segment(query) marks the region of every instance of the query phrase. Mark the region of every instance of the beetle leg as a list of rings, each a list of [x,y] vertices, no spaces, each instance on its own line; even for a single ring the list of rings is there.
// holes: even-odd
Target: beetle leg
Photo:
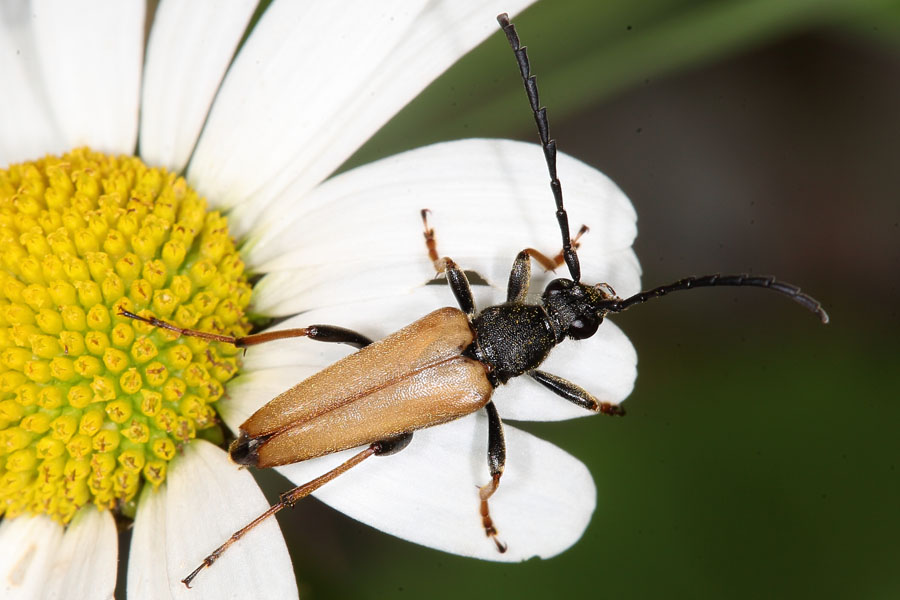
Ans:
[[[437,273],[440,274],[444,269],[437,249],[434,229],[429,227],[427,219],[427,215],[431,212],[429,209],[422,209],[420,212],[424,227],[424,234],[428,255],[434,266]]]
[[[189,589],[192,581],[203,569],[209,567],[235,542],[241,538],[257,525],[286,507],[291,507],[299,501],[327,483],[372,456],[386,456],[397,453],[406,447],[411,441],[413,433],[408,432],[372,444],[337,467],[310,481],[281,494],[278,502],[272,506],[248,524],[233,534],[227,541],[205,558],[201,564],[182,581]]]
[[[507,549],[507,545],[499,540],[497,536],[498,532],[493,523],[489,513],[488,500],[496,491],[505,466],[506,452],[504,437],[501,420],[493,402],[487,402],[486,408],[488,419],[488,465],[492,480],[479,488],[480,506],[480,511],[482,522],[486,535],[493,540],[499,552],[503,554]]]
[[[475,317],[476,311],[474,301],[468,280],[464,272],[448,256],[442,259],[445,265],[448,282],[460,308],[467,316],[470,320]]]
[[[619,405],[607,402],[600,402],[591,394],[579,386],[563,378],[538,370],[533,370],[527,373],[535,380],[559,396],[579,406],[592,411],[615,416],[625,416],[625,411]]]
[[[329,325],[315,324],[303,328],[274,331],[255,334],[236,339],[235,346],[244,347],[263,343],[277,339],[282,339],[294,337],[307,337],[312,340],[333,343],[344,343],[359,349],[373,343],[370,338],[352,330],[341,327]]]
[[[525,302],[531,277],[531,267],[530,262],[532,258],[548,271],[553,271],[564,263],[564,252],[560,251],[553,259],[533,248],[528,248],[518,253],[511,271],[508,285],[507,302]],[[572,239],[572,246],[575,250],[579,247],[578,240],[589,229],[583,224],[579,231]]]
[[[406,448],[412,440],[413,432],[408,432],[377,442],[378,446],[376,453],[377,456],[389,456],[397,453]]]
[[[361,348],[372,343],[371,339],[357,332],[344,328],[328,325],[313,325],[303,328],[288,329],[261,333],[240,337],[229,336],[180,327],[154,317],[144,317],[125,310],[120,310],[119,315],[143,322],[153,326],[173,331],[183,335],[231,344],[239,348],[243,348],[279,339],[284,339],[296,337],[306,337],[317,341],[347,344],[357,348]]]
[[[527,248],[520,253],[520,257],[523,253],[533,258],[547,271],[553,271],[565,262],[564,251],[561,250],[557,255],[552,258],[533,248]],[[580,245],[578,241],[582,235],[590,229],[583,224],[571,241],[573,250],[577,249]]]
[[[390,445],[402,444],[405,434],[382,442],[376,442],[335,468],[321,476],[281,494],[279,501],[248,524],[236,532],[223,544],[204,559],[201,564],[182,581],[188,588],[195,577],[205,568],[209,567],[233,544],[264,520],[274,515],[284,508],[292,506],[325,484],[372,456],[383,453],[388,454],[399,449]]]
[[[531,275],[531,265],[530,261],[532,249],[527,249],[520,252],[515,259],[510,275],[508,285],[507,302],[514,303],[523,303],[527,296]]]
[[[429,227],[427,220],[428,209],[421,209],[421,215],[425,229],[424,234],[429,257],[433,264],[437,274],[446,273],[449,285],[461,309],[470,319],[474,318],[476,310],[469,282],[465,274],[450,257],[439,257],[434,234],[434,229]]]

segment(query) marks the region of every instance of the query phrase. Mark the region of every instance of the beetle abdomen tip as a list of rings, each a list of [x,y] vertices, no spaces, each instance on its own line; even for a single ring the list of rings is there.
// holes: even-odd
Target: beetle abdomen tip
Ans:
[[[246,433],[242,431],[239,438],[232,442],[229,448],[229,454],[232,461],[240,465],[253,466],[257,466],[259,459],[258,453],[259,439],[250,438]]]

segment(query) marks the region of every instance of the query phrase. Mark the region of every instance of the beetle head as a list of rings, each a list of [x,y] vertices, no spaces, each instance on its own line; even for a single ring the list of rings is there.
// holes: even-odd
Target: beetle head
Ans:
[[[616,294],[612,287],[605,283],[599,283],[592,286],[564,278],[552,280],[546,287],[542,297],[544,305],[555,327],[558,341],[567,336],[573,339],[585,339],[595,334],[605,315],[610,311],[610,307],[621,300]]]

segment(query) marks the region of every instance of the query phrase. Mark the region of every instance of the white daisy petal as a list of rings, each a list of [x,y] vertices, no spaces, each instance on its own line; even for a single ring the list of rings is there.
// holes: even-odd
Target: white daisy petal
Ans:
[[[98,10],[87,10],[80,3],[63,0],[37,0],[32,3],[38,62],[56,123],[68,148],[89,144],[94,150],[112,153],[133,153],[137,136],[141,64],[143,59],[143,39],[145,2],[137,0],[97,0],[94,6]]]
[[[111,600],[115,589],[118,553],[117,531],[112,515],[109,511],[99,511],[90,505],[81,509],[68,526],[59,545],[55,548],[51,566],[43,573],[46,583],[43,598],[82,598],[86,600]]]
[[[279,394],[322,368],[316,366],[297,365],[284,367],[258,369],[248,373],[243,373],[228,383],[226,394],[218,403],[218,412],[223,421],[234,431],[256,411]]]
[[[35,22],[32,17],[30,4],[22,2],[4,4],[0,10],[0,71],[3,75],[5,92],[0,95],[0,150],[0,167],[52,152],[61,153],[67,149],[53,118],[43,78],[38,64],[34,33]]]
[[[241,236],[256,217],[264,216],[260,208],[279,196],[298,198],[327,177],[376,131],[438,75],[498,28],[493,16],[504,10],[515,14],[531,0],[393,0],[385,3],[356,0],[335,5],[328,3],[276,2],[266,11],[228,73],[190,165],[189,181],[221,207],[234,207],[252,196],[253,202],[239,218]]]
[[[465,140],[434,145],[400,154],[344,173],[314,189],[298,206],[274,211],[283,215],[282,222],[249,240],[245,258],[254,269],[269,273],[254,290],[255,309],[268,314],[288,314],[353,298],[371,298],[406,292],[433,279],[435,273],[424,243],[420,210],[430,208],[429,224],[435,229],[439,254],[452,257],[463,269],[476,271],[493,285],[505,290],[514,257],[524,248],[533,247],[553,257],[562,245],[542,151],[536,145],[504,140]],[[595,169],[571,157],[561,154],[558,161],[572,232],[583,223],[591,227],[578,248],[584,282],[608,282],[624,296],[639,290],[640,268],[630,246],[636,234],[636,215],[630,202],[611,180]],[[568,275],[564,266],[553,275],[536,266],[533,270],[532,292],[538,293],[551,277]],[[385,235],[386,231],[399,231],[400,235]]]
[[[142,97],[140,154],[148,163],[180,172],[187,163],[218,87],[257,4],[256,0],[236,0],[224,3],[214,0],[195,0],[191,2],[171,1],[161,2],[155,14],[148,42]]]
[[[266,510],[269,505],[249,473],[228,461],[225,453],[208,442],[195,440],[184,449],[184,455],[172,463],[166,482],[164,511],[165,553],[167,581],[173,597],[194,599],[231,597],[238,598],[266,597],[277,598],[297,598],[298,594],[292,566],[284,541],[275,519],[268,519],[227,551],[213,566],[199,574],[188,590],[180,582],[211,552],[224,542],[238,529]],[[149,556],[150,549],[133,548],[132,552],[144,552],[146,560],[161,560],[161,556]],[[156,524],[163,522],[157,513]]]
[[[488,560],[515,562],[535,556],[547,558],[564,551],[580,538],[595,508],[596,492],[590,473],[581,462],[557,447],[525,432],[506,425],[507,462],[499,489],[490,501],[491,515],[502,540],[510,546],[506,553],[499,553],[482,528],[477,487],[490,481],[487,463],[487,418],[480,413],[457,421],[417,432],[408,448],[393,456],[372,458],[320,489],[316,496],[343,513],[395,536],[445,551]],[[352,450],[277,469],[295,483],[304,483],[345,460],[357,450]]]
[[[9,600],[30,600],[41,597],[41,593],[47,582],[48,571],[60,546],[64,528],[45,516],[30,517],[22,516],[14,519],[4,518],[0,524],[0,597]]]
[[[127,597],[131,600],[167,600],[172,598],[165,560],[167,539],[165,493],[155,491],[151,485],[145,485],[140,497],[132,535],[127,576]]]

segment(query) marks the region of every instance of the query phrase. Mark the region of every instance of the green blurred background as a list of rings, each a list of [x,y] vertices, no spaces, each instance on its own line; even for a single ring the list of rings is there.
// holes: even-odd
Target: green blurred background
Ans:
[[[582,541],[555,559],[507,565],[473,561],[408,544],[350,520],[314,500],[280,515],[304,598],[528,598],[586,596],[598,598],[900,598],[900,458],[898,454],[900,203],[897,190],[900,150],[900,2],[763,0],[732,1],[646,0],[544,0],[513,19],[530,54],[559,147],[608,173],[634,201],[639,217],[638,251],[646,287],[712,271],[766,273],[799,284],[825,304],[833,319],[827,327],[782,298],[755,290],[711,290],[677,295],[616,317],[639,351],[639,376],[624,419],[594,418],[524,427],[584,459],[598,483],[598,508]],[[506,137],[534,140],[533,126],[510,51],[499,31],[427,90],[351,160],[350,166],[435,141],[467,137]],[[287,486],[276,474],[260,473],[272,497]]]

